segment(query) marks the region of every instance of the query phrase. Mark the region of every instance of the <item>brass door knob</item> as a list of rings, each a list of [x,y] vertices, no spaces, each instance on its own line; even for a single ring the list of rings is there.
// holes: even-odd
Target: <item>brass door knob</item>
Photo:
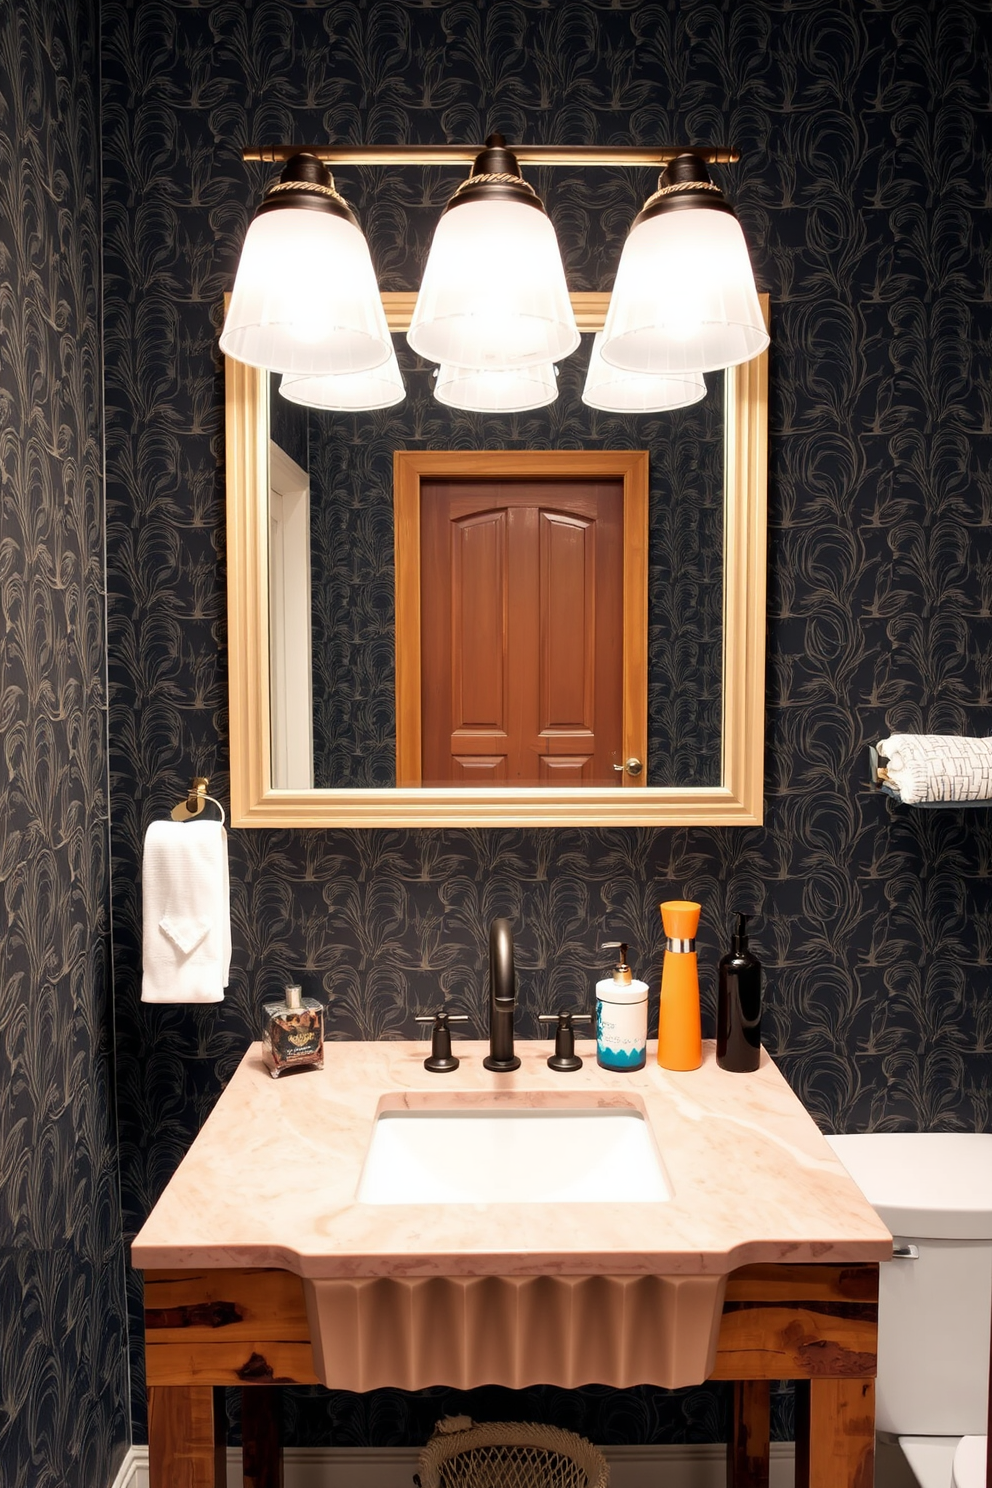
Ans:
[[[635,757],[631,757],[621,765],[614,764],[613,768],[617,773],[621,773],[625,771],[632,777],[638,776],[641,772],[643,767],[641,761]]]

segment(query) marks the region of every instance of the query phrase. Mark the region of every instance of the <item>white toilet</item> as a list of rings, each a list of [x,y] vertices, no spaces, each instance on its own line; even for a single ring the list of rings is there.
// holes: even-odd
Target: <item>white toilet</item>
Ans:
[[[831,1136],[827,1140],[894,1236],[896,1257],[881,1266],[876,1429],[896,1437],[921,1488],[986,1488],[985,1468],[989,1404],[990,1317],[992,1313],[992,1134],[932,1133],[875,1133]]]

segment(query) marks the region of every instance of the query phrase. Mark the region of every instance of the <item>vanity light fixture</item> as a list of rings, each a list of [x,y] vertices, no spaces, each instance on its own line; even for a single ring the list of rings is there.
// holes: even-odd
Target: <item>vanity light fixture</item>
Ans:
[[[493,133],[474,162],[470,176],[453,193],[436,228],[407,337],[415,353],[429,360],[452,367],[500,370],[551,363],[572,353],[580,343],[556,236],[541,199],[521,175],[518,163],[501,134]]]
[[[558,395],[557,372],[552,363],[511,368],[465,368],[443,365],[436,371],[435,396],[439,402],[465,411],[510,413],[543,407],[555,401]]]
[[[664,376],[630,372],[611,366],[603,360],[600,351],[603,333],[598,331],[594,338],[586,380],[581,397],[587,406],[604,411],[620,413],[641,413],[669,411],[696,403],[706,396],[706,386],[702,373],[689,373]]]
[[[389,359],[381,366],[366,372],[308,376],[282,375],[279,387],[280,396],[300,405],[341,412],[372,411],[393,406],[401,402],[405,396],[405,389],[395,353],[391,346]]]
[[[247,233],[220,344],[222,352],[242,362],[287,374],[362,373],[383,365],[394,353],[368,247],[353,211],[336,190],[330,170],[315,156],[299,151],[290,158],[279,180],[268,189]]]
[[[297,377],[331,377],[323,396],[345,396],[342,375],[375,372],[394,380],[392,343],[367,248],[353,213],[335,189],[327,164],[400,165],[471,164],[470,176],[453,193],[438,224],[410,320],[394,323],[417,354],[442,365],[435,392],[441,402],[476,411],[516,411],[546,405],[557,396],[553,363],[575,350],[580,340],[554,231],[540,198],[521,176],[520,163],[579,166],[664,166],[657,190],[636,218],[624,248],[604,327],[583,396],[588,405],[618,412],[652,412],[688,404],[701,395],[698,373],[730,367],[757,356],[769,344],[743,234],[732,209],[708,174],[707,164],[736,162],[737,153],[723,148],[507,146],[501,134],[490,134],[484,146],[282,146],[243,150],[243,159],[285,162],[282,178],[268,190],[247,235],[220,349],[237,360]],[[368,384],[370,403],[319,404],[352,409],[390,406],[379,378]],[[306,402],[302,390],[286,380],[285,396]],[[682,380],[661,387],[657,377]]]
[[[660,175],[658,188],[635,220],[623,250],[603,332],[601,355],[607,363],[634,373],[669,375],[720,370],[751,360],[769,345],[744,235],[735,214],[697,153],[686,152],[674,158]]]

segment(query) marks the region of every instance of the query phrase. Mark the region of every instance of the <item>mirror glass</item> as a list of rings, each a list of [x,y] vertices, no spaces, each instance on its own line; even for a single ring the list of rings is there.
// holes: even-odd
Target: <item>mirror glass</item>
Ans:
[[[551,408],[509,418],[459,413],[432,402],[429,370],[407,356],[405,403],[381,412],[349,414],[303,407],[279,395],[279,374],[268,377],[271,661],[270,694],[274,784],[286,788],[392,788],[396,786],[395,561],[393,451],[425,447],[422,426],[428,417],[437,428],[428,447],[487,449],[556,447],[565,429],[584,450],[646,449],[649,457],[647,676],[648,742],[645,785],[670,787],[719,785],[721,764],[724,450],[724,374],[707,377],[707,398],[685,409],[626,418],[592,411],[580,402],[586,359],[579,353],[560,369],[559,401]],[[295,635],[285,607],[294,608],[305,589],[309,591],[310,666],[306,665],[305,623]],[[296,534],[287,501],[298,491],[303,519]]]
[[[592,336],[559,370],[559,398],[547,408],[508,416],[459,412],[433,399],[433,368],[415,358],[399,333],[394,338],[408,394],[400,405],[376,412],[342,413],[307,408],[281,397],[278,378],[227,362],[232,802],[241,825],[559,823],[760,820],[760,757],[764,619],[765,358],[707,378],[707,397],[686,409],[624,417],[587,408],[580,399]],[[647,571],[647,760],[637,788],[467,787],[396,789],[395,540],[393,526],[393,456],[399,450],[552,450],[646,451],[650,474]]]

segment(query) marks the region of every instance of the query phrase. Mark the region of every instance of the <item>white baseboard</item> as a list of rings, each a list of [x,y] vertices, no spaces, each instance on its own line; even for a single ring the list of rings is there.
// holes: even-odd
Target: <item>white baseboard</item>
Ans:
[[[385,1449],[337,1448],[287,1449],[284,1454],[285,1488],[411,1488],[418,1455],[416,1448]],[[726,1488],[726,1448],[720,1444],[673,1445],[612,1447],[603,1449],[610,1466],[611,1488],[656,1488],[661,1481],[668,1488]],[[111,1488],[149,1488],[148,1447],[131,1447]],[[794,1477],[794,1444],[776,1442],[771,1445],[770,1488],[792,1488]],[[240,1452],[229,1450],[227,1488],[243,1488]]]
[[[148,1447],[132,1447],[128,1449],[110,1488],[148,1488]]]

